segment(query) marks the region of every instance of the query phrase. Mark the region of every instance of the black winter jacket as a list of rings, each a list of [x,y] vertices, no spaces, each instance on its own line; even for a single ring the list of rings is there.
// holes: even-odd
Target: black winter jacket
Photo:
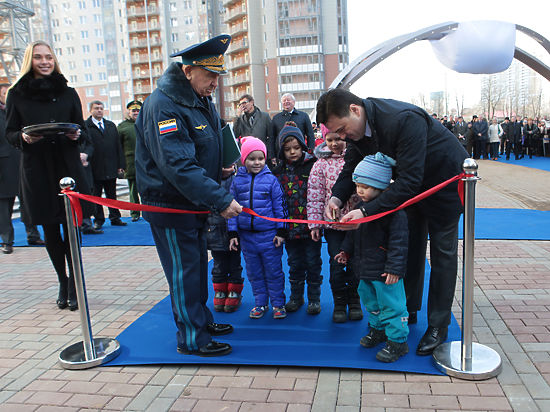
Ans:
[[[360,225],[358,229],[347,233],[340,249],[346,252],[351,258],[351,265],[356,276],[363,280],[377,280],[385,282],[385,277],[380,276],[384,273],[393,274],[403,278],[405,275],[408,250],[408,227],[406,214],[403,209],[382,218]]]
[[[11,144],[22,149],[21,194],[24,201],[24,206],[32,224],[50,224],[62,222],[65,218],[64,206],[62,197],[58,196],[60,179],[69,175],[76,181],[76,191],[89,194],[90,190],[80,159],[79,141],[74,141],[63,135],[48,135],[34,144],[28,144],[22,140],[22,128],[30,125],[54,122],[74,123],[79,124],[84,135],[85,129],[80,100],[75,90],[67,86],[67,81],[62,74],[55,73],[44,78],[34,79],[31,72],[22,77],[8,92],[6,107],[7,111],[7,120],[6,135]]]
[[[103,133],[94,123],[91,116],[85,122],[90,141],[92,142],[94,149],[94,153],[90,161],[92,168],[94,181],[99,181],[116,179],[118,175],[118,169],[125,169],[125,158],[122,150],[119,133],[115,123],[103,118],[104,129]]]

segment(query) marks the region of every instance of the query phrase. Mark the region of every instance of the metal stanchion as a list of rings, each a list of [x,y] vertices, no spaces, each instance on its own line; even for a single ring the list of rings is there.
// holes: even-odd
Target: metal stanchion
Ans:
[[[120,354],[120,345],[116,339],[108,338],[93,338],[82,266],[82,260],[78,231],[73,219],[74,214],[68,195],[64,195],[64,200],[73,271],[79,309],[83,337],[83,341],[71,345],[62,350],[59,356],[59,364],[66,369],[84,369],[93,367],[108,362]],[[68,176],[60,180],[60,187],[63,189],[74,189],[75,183],[73,179]]]
[[[447,375],[469,380],[482,380],[492,378],[500,373],[502,365],[500,356],[496,351],[484,345],[472,342],[474,279],[474,266],[475,186],[478,179],[477,174],[478,165],[473,159],[467,158],[463,164],[463,171],[471,176],[464,178],[464,208],[463,253],[463,281],[462,290],[463,294],[462,315],[462,341],[447,342],[437,347],[433,353],[433,358],[437,367]]]

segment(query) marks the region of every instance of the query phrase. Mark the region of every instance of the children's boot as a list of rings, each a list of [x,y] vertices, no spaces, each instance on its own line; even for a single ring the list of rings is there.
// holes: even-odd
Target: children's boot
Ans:
[[[228,287],[228,283],[213,283],[213,287],[215,292],[214,299],[214,310],[217,312],[223,312],[225,307],[227,295]]]
[[[227,290],[228,292],[227,297],[225,300],[224,312],[228,313],[236,311],[240,307],[242,297],[241,293],[243,288],[243,284],[227,283]]]
[[[347,288],[347,302],[349,311],[348,315],[350,320],[362,320],[363,316],[360,299],[359,295],[357,291],[357,287],[349,286]]]
[[[320,313],[321,309],[320,303],[321,285],[320,283],[308,283],[307,288],[308,301],[308,305],[306,311],[307,314],[312,315],[316,315]]]
[[[376,356],[376,359],[382,362],[389,363],[395,362],[397,360],[402,356],[408,353],[409,350],[407,342],[399,343],[388,340],[385,347],[378,352]]]
[[[347,320],[347,298],[346,289],[336,289],[338,290],[333,290],[334,308],[332,319],[334,323],[345,323]]]
[[[304,303],[304,287],[305,281],[296,281],[290,280],[291,295],[288,302],[285,306],[287,312],[296,312]]]

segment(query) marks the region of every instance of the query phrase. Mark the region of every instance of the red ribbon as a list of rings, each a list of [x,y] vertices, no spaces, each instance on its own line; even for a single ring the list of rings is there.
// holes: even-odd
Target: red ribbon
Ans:
[[[421,193],[406,201],[394,209],[347,222],[340,222],[317,220],[293,219],[284,219],[261,216],[251,209],[243,207],[243,212],[270,221],[288,223],[319,224],[326,225],[345,224],[359,224],[369,222],[375,220],[416,203],[437,192],[453,182],[458,180],[458,193],[462,204],[464,204],[464,187],[463,178],[471,176],[463,172]],[[82,221],[82,211],[79,199],[109,207],[125,210],[185,214],[207,214],[211,212],[207,211],[192,211],[139,204],[82,194],[65,188],[62,193],[68,196],[76,218],[75,224],[81,225]]]

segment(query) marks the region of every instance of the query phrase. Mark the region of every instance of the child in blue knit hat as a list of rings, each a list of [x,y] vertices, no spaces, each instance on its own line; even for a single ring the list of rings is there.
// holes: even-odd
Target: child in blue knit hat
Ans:
[[[350,261],[354,272],[360,279],[358,290],[360,297],[369,315],[369,333],[360,340],[360,344],[367,348],[372,348],[383,342],[387,344],[375,355],[378,360],[384,362],[393,362],[408,352],[407,340],[409,331],[408,326],[408,316],[403,279],[405,274],[408,249],[408,226],[406,214],[402,209],[376,220],[361,224],[357,230],[349,232],[341,246],[342,251],[334,258],[344,265]],[[365,157],[355,168],[352,178],[356,185],[358,195],[365,202],[371,201],[381,194],[389,186],[392,175],[392,168],[395,164],[395,160],[379,152]]]

